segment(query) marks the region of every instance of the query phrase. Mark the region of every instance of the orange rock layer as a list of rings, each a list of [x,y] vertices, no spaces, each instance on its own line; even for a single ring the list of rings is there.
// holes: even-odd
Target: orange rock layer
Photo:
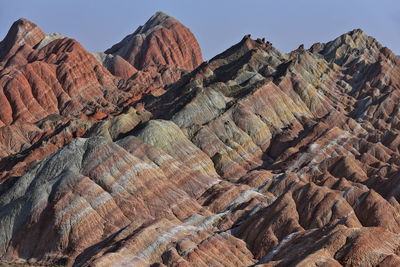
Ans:
[[[146,24],[104,53],[89,54],[74,40],[56,35],[47,36],[35,25],[25,20],[16,22],[0,46],[0,262],[6,264],[89,266],[394,266],[400,265],[400,207],[399,203],[400,145],[400,60],[389,50],[360,30],[351,31],[326,44],[316,43],[308,51],[302,46],[289,54],[280,52],[263,39],[253,40],[247,35],[237,44],[200,66],[201,52],[191,32],[174,19],[158,12]]]

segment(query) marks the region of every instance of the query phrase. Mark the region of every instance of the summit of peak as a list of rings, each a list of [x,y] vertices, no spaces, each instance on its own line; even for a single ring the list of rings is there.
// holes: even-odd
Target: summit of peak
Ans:
[[[173,17],[161,11],[158,11],[148,19],[148,20],[143,26],[139,27],[137,31],[135,32],[138,33],[145,34],[151,31],[158,26],[161,26],[168,27],[172,24],[178,23],[181,24],[180,22]]]
[[[13,24],[22,25],[24,24],[29,25],[35,25],[36,27],[36,24],[29,20],[25,18],[21,18],[23,17],[20,18],[13,23]]]
[[[138,27],[135,32],[127,36],[120,42],[105,51],[106,54],[119,55],[137,69],[141,70],[146,67],[153,66],[172,66],[179,69],[191,70],[197,67],[202,61],[200,46],[192,32],[180,22],[171,16],[163,12],[159,11],[152,15],[143,26]]]
[[[27,19],[23,18],[20,18],[12,24],[5,38],[0,43],[0,60],[3,60],[8,57],[7,55],[14,54],[19,47],[24,45],[28,45],[32,47],[38,43],[44,38],[46,34],[35,24]]]
[[[34,30],[32,29],[37,29],[41,31],[41,30],[36,24],[25,18],[20,18],[14,22],[11,27],[6,37],[13,37],[14,35],[21,34],[25,34],[28,32]]]
[[[355,35],[366,35],[364,31],[362,29],[358,28],[356,29],[354,29],[348,32],[347,34],[350,35],[354,36]]]
[[[365,33],[362,29],[357,28],[350,31],[341,35],[335,39],[325,44],[319,46],[318,50],[324,55],[326,59],[335,61],[335,63],[342,65],[349,61],[351,61],[353,57],[359,57],[363,54],[366,54],[362,57],[369,62],[373,62],[376,61],[376,57],[379,53],[379,51],[382,47],[380,43],[374,38]]]
[[[162,20],[171,18],[175,19],[173,17],[169,15],[164,12],[160,11],[157,11],[149,20],[149,21],[154,20]]]

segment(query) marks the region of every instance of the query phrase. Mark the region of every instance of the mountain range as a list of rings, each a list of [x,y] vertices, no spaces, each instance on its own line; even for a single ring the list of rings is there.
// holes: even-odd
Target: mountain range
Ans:
[[[263,38],[252,39],[249,35],[208,61],[203,61],[200,47],[193,33],[176,19],[162,12],[157,12],[146,23],[104,52],[90,53],[77,41],[58,33],[47,34],[27,19],[16,20],[0,45],[0,264],[7,266],[361,266],[400,266],[400,59],[393,52],[359,29],[352,30],[327,43],[316,43],[307,49],[302,45],[290,53],[281,52]]]

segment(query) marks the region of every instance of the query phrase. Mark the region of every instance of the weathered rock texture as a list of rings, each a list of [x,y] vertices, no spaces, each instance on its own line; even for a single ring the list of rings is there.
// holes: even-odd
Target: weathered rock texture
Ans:
[[[158,95],[164,92],[163,87],[177,81],[183,75],[199,66],[203,61],[200,47],[195,37],[190,30],[175,19],[162,12],[156,12],[144,25],[139,27],[135,32],[127,36],[120,42],[116,44],[109,49],[101,56],[104,60],[100,59],[112,74],[125,79],[128,79],[124,85],[129,91],[135,92],[136,98],[140,98],[143,94],[150,93]]]
[[[175,20],[162,13],[157,13],[146,24],[104,53],[89,54],[75,41],[59,34],[47,35],[26,19],[16,22],[0,46],[0,149],[0,262],[10,264],[94,266],[400,266],[400,152],[400,61],[396,55],[360,30],[351,31],[326,44],[316,43],[308,51],[302,46],[289,54],[282,53],[263,39],[253,40],[247,35],[237,44],[202,65],[200,50],[191,32]]]
[[[44,158],[64,145],[75,137],[83,136],[92,125],[106,117],[126,113],[126,106],[147,93],[159,94],[165,91],[159,87],[178,80],[185,71],[190,71],[202,62],[201,53],[196,40],[189,30],[173,18],[159,12],[140,28],[147,29],[138,35],[150,37],[157,35],[159,40],[165,43],[164,48],[168,49],[170,42],[174,39],[175,51],[169,56],[180,61],[170,61],[167,66],[162,62],[151,66],[151,70],[138,70],[120,56],[102,53],[90,54],[76,41],[59,34],[51,34],[47,35],[34,24],[23,18],[14,23],[6,37],[0,44],[0,137],[0,169],[4,172],[0,173],[0,181],[7,175],[20,175],[24,171],[27,164]],[[125,49],[146,50],[144,44],[130,43],[125,45]],[[142,119],[142,114],[134,119],[137,125]],[[21,152],[25,153],[16,157],[11,155]],[[131,111],[129,117],[135,116],[135,111]],[[168,71],[157,72],[167,67]],[[152,51],[157,48],[147,47]],[[161,55],[167,51],[159,51]],[[159,30],[164,33],[159,36]],[[132,75],[137,75],[128,81]],[[115,138],[119,134],[113,133]]]
[[[200,48],[194,36],[191,31],[175,19],[162,12],[156,12],[144,25],[139,27],[134,33],[125,37],[122,41],[104,52],[107,54],[119,55],[137,69],[141,70],[151,66],[158,66],[163,65],[183,69],[190,70],[195,68],[202,63],[202,57]]]

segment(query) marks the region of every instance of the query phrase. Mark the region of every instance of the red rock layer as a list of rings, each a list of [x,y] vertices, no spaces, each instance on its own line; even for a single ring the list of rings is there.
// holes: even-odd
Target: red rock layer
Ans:
[[[127,36],[119,43],[104,52],[107,54],[119,55],[131,64],[137,69],[142,70],[150,67],[167,66],[181,69],[192,70],[202,63],[202,58],[201,51],[196,39],[189,29],[173,18],[162,12],[157,12],[144,25],[140,27],[132,34]]]
[[[263,39],[252,40],[248,35],[240,42],[166,88],[156,72],[139,70],[130,81],[117,80],[117,89],[101,87],[113,84],[114,77],[94,61],[90,73],[79,64],[82,57],[91,63],[94,58],[83,52],[75,42],[69,39],[58,39],[39,49],[30,48],[23,61],[14,61],[8,68],[18,71],[20,84],[25,76],[31,94],[50,83],[38,83],[32,71],[50,69],[49,79],[56,85],[48,90],[46,101],[57,101],[53,108],[59,117],[50,116],[34,124],[28,124],[48,112],[38,99],[33,97],[43,111],[27,112],[35,106],[19,100],[22,111],[11,110],[7,126],[1,128],[2,145],[7,148],[6,135],[20,136],[22,141],[9,147],[13,151],[23,151],[0,160],[0,259],[5,262],[86,266],[250,266],[397,266],[400,261],[400,213],[398,177],[400,173],[399,134],[400,61],[392,52],[359,30],[354,30],[326,44],[316,44],[308,51],[302,46],[289,54],[281,53]],[[122,75],[128,75],[127,60],[108,55],[102,64],[117,67]],[[156,31],[162,27],[164,15],[158,14],[137,32]],[[77,119],[66,118],[64,110],[91,111]],[[77,100],[76,106],[61,105],[63,95]],[[111,114],[119,105],[133,106],[122,110]],[[169,60],[156,58],[155,64],[164,64]],[[160,89],[159,95],[147,88],[154,86]],[[153,96],[141,97],[142,92],[153,92]],[[50,98],[53,92],[61,92],[60,97]],[[89,77],[90,84],[85,83],[81,76]],[[133,83],[138,78],[145,86]],[[30,130],[23,134],[18,127]],[[58,83],[64,92],[56,91]],[[16,89],[12,95],[17,103]],[[173,72],[164,77],[175,77]]]
[[[180,78],[182,72],[168,69],[160,74],[162,67],[154,71],[138,71],[120,56],[105,55],[105,59],[96,58],[107,67],[114,77],[77,42],[58,34],[46,35],[34,24],[24,19],[14,23],[5,39],[1,43],[2,59],[1,63],[5,68],[1,70],[0,87],[0,101],[2,108],[0,115],[0,131],[5,138],[0,139],[1,156],[5,157],[0,165],[3,171],[2,176],[20,173],[33,159],[38,160],[42,159],[56,150],[75,137],[85,135],[88,125],[85,120],[101,120],[108,116],[122,112],[119,108],[125,106],[141,97],[145,93],[159,94],[165,92],[160,87],[167,83],[171,83]],[[78,127],[74,121],[70,127],[68,119],[60,117],[58,122],[53,123],[51,129],[43,129],[32,124],[55,114],[59,114],[65,117],[77,119],[83,119]],[[166,19],[148,22],[147,28],[159,28],[161,24],[167,23]],[[26,156],[9,156],[27,150],[36,157]],[[125,82],[119,78],[127,79],[136,74],[135,79]],[[62,139],[58,138],[60,130],[63,135]],[[170,16],[167,21],[175,21]],[[178,68],[172,64],[168,68]],[[182,25],[173,28],[186,28]],[[49,147],[50,139],[53,146]]]
[[[26,64],[11,66],[2,70],[3,75],[0,81],[0,95],[3,111],[0,116],[2,123],[6,125],[19,120],[26,122],[35,122],[51,114],[77,115],[83,112],[87,114],[98,109],[115,110],[115,105],[123,93],[118,91],[114,83],[113,76],[94,59],[92,55],[86,52],[79,43],[70,38],[56,40],[39,50],[33,50],[26,59]]]
[[[23,57],[24,54],[37,44],[45,37],[45,33],[35,24],[25,19],[19,19],[12,25],[8,33],[5,38],[0,44],[0,69],[6,67],[9,60],[14,61],[18,61],[19,57]]]
[[[122,41],[105,51],[106,54],[113,55],[113,59],[108,63],[103,63],[113,74],[128,80],[123,86],[130,92],[134,92],[134,97],[126,103],[128,104],[139,99],[146,94],[160,95],[165,92],[164,87],[173,83],[180,79],[186,72],[194,69],[202,63],[202,59],[201,50],[195,37],[191,31],[174,18],[162,12],[156,12],[144,25],[139,27],[134,33],[125,37]],[[137,72],[132,71],[127,65],[127,62],[132,65]]]

